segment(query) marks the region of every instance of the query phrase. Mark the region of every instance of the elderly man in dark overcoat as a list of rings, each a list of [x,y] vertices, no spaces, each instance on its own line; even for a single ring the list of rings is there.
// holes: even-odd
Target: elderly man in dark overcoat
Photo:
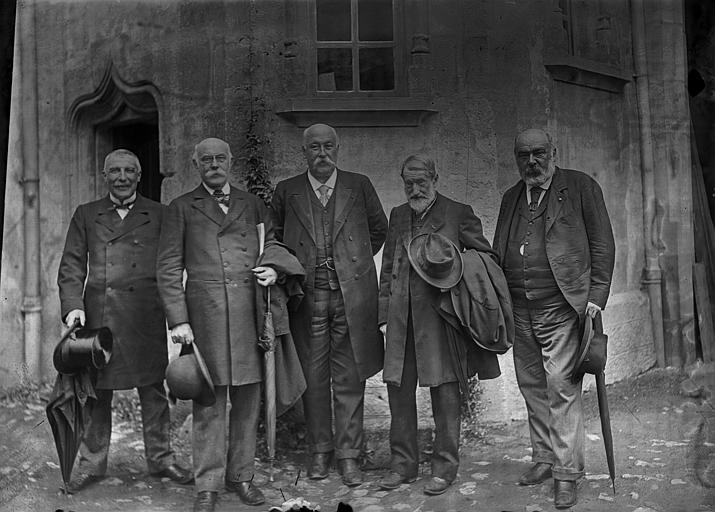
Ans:
[[[379,308],[380,327],[385,334],[385,356],[383,379],[387,385],[391,417],[390,439],[391,470],[380,482],[380,487],[389,490],[416,480],[419,461],[417,437],[416,386],[429,387],[435,424],[434,448],[431,460],[432,478],[425,485],[424,492],[430,496],[444,493],[456,477],[459,462],[460,394],[457,371],[450,357],[444,320],[438,312],[441,290],[421,278],[411,265],[408,256],[408,245],[415,236],[436,233],[449,239],[459,251],[472,248],[493,255],[490,245],[483,235],[481,222],[470,206],[449,199],[436,191],[438,176],[434,161],[426,155],[412,155],[403,162],[401,173],[407,202],[393,209],[390,216],[388,236],[383,253],[380,281]],[[499,376],[498,363],[494,359],[490,377]]]
[[[80,469],[69,487],[76,491],[102,478],[106,471],[111,432],[111,406],[113,390],[137,388],[140,399],[146,458],[150,473],[184,483],[191,483],[192,474],[175,463],[169,440],[169,408],[163,384],[167,355],[165,319],[159,299],[155,274],[157,247],[164,206],[137,193],[137,186],[141,178],[141,167],[138,158],[128,150],[118,149],[107,155],[102,173],[109,193],[101,199],[79,206],[74,213],[67,234],[65,248],[59,265],[58,282],[62,317],[68,326],[78,324],[90,328],[109,327],[114,337],[113,352],[109,364],[98,372],[95,390],[97,399],[91,407],[90,422],[80,449]]]
[[[254,461],[261,395],[262,355],[257,344],[256,285],[269,286],[276,282],[277,272],[269,266],[255,266],[260,250],[261,230],[266,245],[274,241],[271,219],[264,204],[258,197],[230,185],[227,178],[233,160],[229,145],[221,139],[208,138],[196,145],[192,160],[203,181],[198,187],[172,201],[167,209],[162,227],[157,264],[159,289],[173,342],[185,344],[195,343],[203,355],[215,388],[216,403],[206,406],[193,402],[193,459],[197,493],[194,508],[195,512],[215,510],[219,490],[224,487],[236,493],[243,502],[250,505],[261,505],[264,501],[263,493],[253,484]],[[230,398],[229,433],[226,439],[227,397]],[[185,288],[182,282],[186,271]]]
[[[386,237],[387,220],[374,188],[367,176],[337,169],[339,142],[335,129],[322,123],[306,128],[303,135],[303,151],[308,167],[307,171],[277,184],[272,203],[275,220],[276,237],[292,249],[306,270],[305,296],[298,310],[291,315],[291,328],[308,386],[303,399],[311,457],[308,478],[317,479],[326,478],[333,451],[344,483],[349,486],[359,485],[364,480],[358,462],[363,443],[363,414],[365,381],[382,368],[383,344],[377,324],[377,277],[373,257],[380,249]],[[334,410],[335,432],[333,436],[333,414]]]
[[[528,129],[516,136],[514,152],[521,179],[503,195],[494,240],[512,297],[515,323],[514,361],[518,385],[526,402],[534,465],[518,480],[521,485],[536,485],[553,476],[555,506],[560,509],[572,507],[577,501],[577,482],[584,473],[584,431],[581,395],[582,379],[572,379],[580,337],[579,332],[586,316],[595,317],[605,306],[609,293],[614,263],[615,248],[611,225],[601,189],[594,179],[582,172],[555,167],[556,149],[549,135],[540,129]]]

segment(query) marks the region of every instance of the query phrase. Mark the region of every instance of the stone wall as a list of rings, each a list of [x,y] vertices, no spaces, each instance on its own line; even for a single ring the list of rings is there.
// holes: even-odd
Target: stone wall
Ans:
[[[602,184],[618,244],[612,302],[624,307],[623,319],[608,307],[605,322],[616,327],[611,337],[619,370],[611,378],[639,372],[650,365],[647,301],[638,290],[643,257],[643,239],[637,127],[633,84],[627,83],[615,93],[555,80],[545,66],[557,43],[549,38],[562,27],[557,1],[509,2],[499,1],[405,0],[403,36],[409,92],[426,99],[434,113],[415,126],[340,126],[340,167],[370,176],[387,212],[404,201],[398,166],[409,153],[429,152],[438,162],[440,192],[475,208],[491,241],[502,193],[518,180],[512,152],[515,133],[530,126],[546,126],[556,138],[558,165],[584,170]],[[251,109],[260,111],[261,128],[272,140],[266,154],[275,182],[304,170],[305,164],[300,150],[302,129],[276,114],[288,98],[306,96],[309,70],[305,2],[266,0],[256,2],[228,1],[206,2],[40,2],[37,11],[42,227],[44,375],[51,377],[50,355],[60,328],[56,273],[68,221],[75,206],[102,193],[93,141],[79,141],[67,118],[77,100],[95,92],[110,68],[126,84],[151,83],[159,114],[162,202],[167,202],[200,183],[189,159],[195,142],[209,135],[225,138],[239,157]],[[21,281],[22,259],[18,219],[21,215],[21,195],[13,188],[12,169],[8,183],[1,293],[6,305],[0,314],[0,328],[5,333],[0,366],[0,387],[18,382],[16,368],[22,361]],[[611,40],[620,50],[623,64],[630,62],[627,10],[619,3],[614,17],[620,19],[621,32]],[[503,404],[503,397],[517,396],[510,355],[504,358],[505,376],[495,385],[503,390],[494,403]],[[429,53],[411,53],[412,35],[426,27]],[[232,178],[237,181],[242,164],[239,160]]]

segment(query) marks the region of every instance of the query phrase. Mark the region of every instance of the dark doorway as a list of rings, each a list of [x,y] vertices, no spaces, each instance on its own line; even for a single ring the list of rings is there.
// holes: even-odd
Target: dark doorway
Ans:
[[[137,191],[142,195],[158,202],[161,200],[161,184],[164,176],[160,173],[159,150],[159,133],[157,124],[149,121],[140,121],[107,126],[98,131],[98,136],[106,141],[110,146],[110,150],[121,148],[128,149],[138,156],[142,169],[142,176]]]

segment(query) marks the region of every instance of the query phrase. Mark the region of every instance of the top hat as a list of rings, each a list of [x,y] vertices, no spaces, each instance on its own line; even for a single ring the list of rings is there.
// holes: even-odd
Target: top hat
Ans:
[[[213,405],[216,399],[214,386],[208,368],[195,343],[183,346],[181,355],[170,362],[166,370],[165,378],[170,391],[175,397],[184,400],[193,400],[200,405],[205,406]]]
[[[453,242],[448,238],[438,233],[417,234],[408,244],[408,258],[413,268],[418,275],[429,284],[440,289],[449,289],[456,285],[461,279],[463,272],[463,264],[460,252]]]
[[[603,333],[602,318],[599,312],[594,319],[586,315],[583,322],[581,338],[574,368],[573,378],[578,379],[586,373],[595,374],[602,372],[605,368],[607,356],[607,343],[608,337]]]
[[[64,374],[73,374],[85,368],[103,369],[110,361],[113,345],[113,336],[111,331],[107,326],[93,329],[88,328],[70,329],[63,335],[53,352],[53,364],[58,372]]]

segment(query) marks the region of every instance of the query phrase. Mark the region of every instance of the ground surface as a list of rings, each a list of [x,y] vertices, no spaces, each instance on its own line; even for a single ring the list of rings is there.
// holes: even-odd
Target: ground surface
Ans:
[[[616,495],[610,488],[594,391],[586,393],[587,473],[579,488],[579,502],[572,511],[683,512],[715,510],[715,491],[703,485],[703,481],[712,483],[712,462],[715,457],[715,434],[712,394],[715,368],[693,377],[694,387],[683,384],[688,375],[668,370],[649,371],[641,377],[608,386],[616,459]],[[426,497],[422,492],[423,481],[429,476],[429,462],[422,464],[420,480],[391,492],[380,491],[376,483],[383,474],[388,455],[386,433],[382,428],[370,431],[368,447],[372,450],[365,484],[349,490],[334,472],[326,480],[315,482],[304,478],[305,453],[299,430],[283,427],[279,436],[279,458],[274,467],[275,482],[268,482],[269,468],[261,445],[255,481],[266,494],[267,504],[261,507],[246,507],[234,495],[221,493],[218,511],[264,511],[288,498],[300,496],[320,505],[323,512],[334,512],[340,500],[350,504],[356,512],[503,511],[537,512],[554,510],[551,480],[537,487],[519,487],[514,483],[530,463],[528,432],[524,422],[483,425],[477,419],[462,447],[460,473],[454,485],[441,497]],[[117,403],[107,479],[83,492],[69,497],[59,492],[61,479],[50,431],[44,415],[43,392],[45,390],[6,393],[0,403],[0,511],[191,511],[194,489],[147,476],[143,458],[143,445],[135,414],[126,395]],[[181,463],[188,465],[190,452],[186,403],[180,403],[174,410],[174,445]],[[425,460],[429,454],[429,432],[424,433]]]

